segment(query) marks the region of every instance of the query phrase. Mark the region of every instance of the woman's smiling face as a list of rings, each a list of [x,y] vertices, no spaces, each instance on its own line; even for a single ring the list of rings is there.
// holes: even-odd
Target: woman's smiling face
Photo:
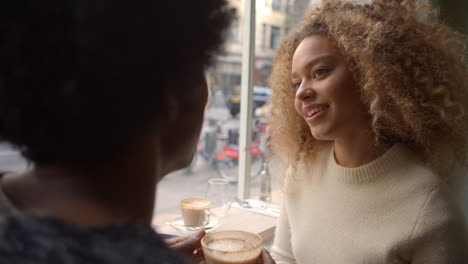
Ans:
[[[293,56],[292,67],[292,87],[296,90],[295,103],[296,110],[304,119],[310,128],[313,137],[319,140],[336,140],[342,138],[347,138],[357,131],[367,130],[370,125],[369,115],[366,108],[360,98],[360,92],[346,63],[344,58],[334,44],[326,35],[313,35],[304,39],[297,48]]]

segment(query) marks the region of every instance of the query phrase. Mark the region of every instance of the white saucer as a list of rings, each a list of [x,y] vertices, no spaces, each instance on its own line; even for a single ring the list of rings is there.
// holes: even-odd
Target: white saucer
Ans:
[[[210,218],[210,222],[206,225],[202,227],[197,227],[185,226],[182,217],[179,217],[165,223],[171,226],[176,230],[182,233],[187,234],[191,234],[196,232],[201,229],[203,229],[208,233],[212,231],[218,226],[219,222],[219,220],[215,217],[211,216]]]

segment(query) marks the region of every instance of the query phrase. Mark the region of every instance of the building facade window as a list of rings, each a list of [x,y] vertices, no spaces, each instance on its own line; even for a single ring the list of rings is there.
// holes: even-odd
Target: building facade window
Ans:
[[[261,46],[262,48],[266,48],[267,44],[267,28],[268,28],[267,24],[262,24],[261,39]]]
[[[272,0],[272,9],[276,11],[281,11],[281,0]]]
[[[271,27],[270,42],[270,48],[272,49],[276,49],[278,46],[280,38],[280,34],[281,30],[280,27],[274,26]]]
[[[233,20],[231,25],[230,26],[228,33],[227,40],[231,42],[239,42],[239,23],[238,19],[234,19],[236,20]]]

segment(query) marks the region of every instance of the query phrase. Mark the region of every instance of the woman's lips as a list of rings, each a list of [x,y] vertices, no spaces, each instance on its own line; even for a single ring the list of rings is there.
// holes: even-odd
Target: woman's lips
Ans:
[[[306,118],[306,119],[313,118],[313,117],[329,108],[329,105],[327,104],[313,104],[315,105],[311,105],[304,108],[303,111]]]

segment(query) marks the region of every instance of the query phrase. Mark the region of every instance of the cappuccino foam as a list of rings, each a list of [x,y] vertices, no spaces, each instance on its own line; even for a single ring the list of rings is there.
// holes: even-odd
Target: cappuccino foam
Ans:
[[[234,252],[235,251],[242,251],[251,249],[256,248],[254,244],[248,241],[239,239],[229,238],[225,238],[227,239],[219,239],[209,242],[207,246],[213,250],[226,251]]]
[[[201,241],[205,258],[207,264],[257,264],[262,250],[262,238],[255,234],[243,231],[234,231],[221,231],[210,234],[204,237]]]
[[[184,204],[184,205],[188,207],[199,208],[204,208],[209,207],[210,203],[209,202],[197,201],[190,201],[192,202],[188,202]]]
[[[186,199],[182,201],[181,206],[185,208],[196,209],[205,209],[210,207],[212,201],[204,199],[193,198],[191,199]]]

